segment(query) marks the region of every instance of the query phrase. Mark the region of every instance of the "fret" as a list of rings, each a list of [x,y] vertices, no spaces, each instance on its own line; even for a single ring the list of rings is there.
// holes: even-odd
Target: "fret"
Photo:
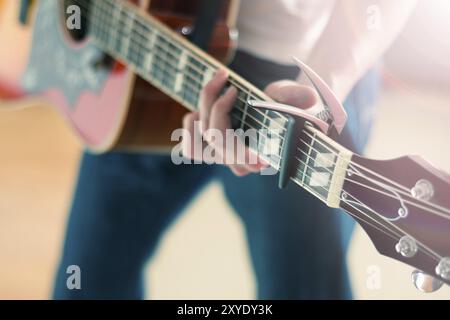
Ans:
[[[127,55],[127,59],[135,65],[136,69],[141,70],[144,68],[145,62],[145,56],[150,55],[150,49],[142,45],[142,39],[145,39],[149,37],[150,33],[148,29],[144,28],[142,24],[139,20],[137,16],[134,16],[132,24],[132,29],[131,34],[129,38],[130,39],[128,51]]]
[[[120,23],[121,27],[120,31],[121,30],[124,36],[124,38],[122,42],[122,45],[121,52],[124,57],[129,59],[129,55],[130,47],[132,44],[132,40],[133,34],[136,32],[133,32],[134,18],[134,13],[128,12],[127,10],[123,10],[121,13],[121,19]]]
[[[348,166],[351,160],[352,153],[315,129],[311,128],[306,128],[301,138],[303,141],[300,145],[301,153],[300,150],[297,157],[300,161],[298,168],[298,172],[293,178],[294,181],[331,207],[339,208],[340,204],[340,197]]]
[[[285,119],[282,118],[274,112],[268,110],[266,111],[258,110],[251,107],[247,104],[248,99],[255,99],[255,96],[247,90],[238,85],[234,79],[230,79],[230,85],[235,85],[238,89],[237,99],[233,110],[231,119],[233,128],[242,130],[245,132],[250,129],[256,130],[256,146],[255,150],[258,154],[271,163],[274,168],[278,169],[280,166],[280,161],[282,149],[282,143],[284,135],[281,130],[285,129],[286,124]],[[247,110],[245,120],[243,116],[245,108]]]
[[[148,35],[146,40],[145,38],[144,44],[146,51],[147,51],[144,58],[143,68],[143,72],[146,74],[151,74],[153,68],[154,62],[153,57],[154,59],[155,52],[154,54],[154,49],[156,41],[156,39],[158,35],[158,31],[153,28],[151,31],[147,26],[148,33],[146,34]]]
[[[157,81],[167,89],[173,92],[175,85],[176,75],[178,72],[177,64],[181,54],[181,49],[174,46],[168,41],[164,35],[160,33],[156,37],[153,49],[153,68],[151,74]]]
[[[257,136],[258,142],[256,151],[261,154],[264,158],[269,159],[271,164],[276,168],[279,168],[280,164],[281,150],[282,152],[283,131],[286,127],[287,122],[287,118],[276,112],[268,110],[264,111],[250,107],[247,102],[250,99],[257,99],[255,95],[238,83],[235,79],[231,78],[228,85],[234,85],[238,90],[237,99],[232,114],[231,121],[233,129],[240,129],[245,131],[251,128],[259,131]]]
[[[287,123],[287,119],[283,119],[279,114],[271,110],[267,110],[264,114],[264,124],[268,129],[270,133],[270,149],[273,155],[279,155],[278,160],[277,158],[278,164],[278,168],[280,165],[282,152],[283,150],[284,135],[284,131],[286,128]]]
[[[115,28],[113,29],[116,30],[116,36],[114,40],[115,40],[111,46],[112,50],[113,48],[119,56],[123,56],[121,52],[122,44],[122,39],[123,35],[121,29],[121,25],[122,25],[121,21],[122,11],[122,6],[119,1],[119,3],[115,9],[114,16],[113,14],[112,24],[111,28]]]
[[[327,150],[316,140],[317,138],[315,132],[313,136],[310,143],[308,152],[308,156],[306,160],[306,166],[304,174],[304,181],[306,186],[321,200],[326,201],[328,194],[329,187],[331,182],[332,173],[334,169],[334,163],[330,164],[326,166],[321,166],[317,159],[331,155],[332,155],[331,151]]]
[[[254,113],[252,117],[247,117],[249,110],[249,106],[247,101],[254,98],[248,89],[241,87],[235,79],[229,79],[229,85],[233,85],[238,91],[237,99],[235,103],[235,107],[238,107],[240,112],[240,122],[235,124],[234,129],[238,129],[246,130],[246,129],[250,123],[253,127],[258,129],[263,127],[263,119],[259,119],[258,117],[261,113],[261,111],[258,111],[252,108]]]
[[[177,65],[178,69],[176,76],[175,82],[175,86],[174,90],[176,94],[180,95],[182,92],[183,88],[183,84],[186,78],[184,71],[185,70],[188,59],[188,53],[186,50],[182,50],[180,58]]]
[[[196,65],[199,63],[193,56],[189,56],[187,60],[186,71],[189,76],[200,84],[200,86],[203,86],[204,81],[203,80],[203,76],[206,71],[207,67],[202,65],[198,66]]]
[[[96,35],[97,38],[101,38],[103,31],[100,25],[98,24],[92,23],[92,19],[91,18],[91,22],[89,25],[90,31],[91,33]],[[101,19],[103,19],[102,15],[104,14],[104,9],[100,10],[101,8],[96,7],[98,6],[94,6],[89,10],[92,10],[90,14],[95,17],[100,16]]]
[[[259,148],[258,151],[265,155],[266,154],[265,149],[267,149],[266,146],[269,138],[267,137],[268,133],[261,131],[259,133],[259,141],[260,143],[258,147]],[[264,118],[262,124],[263,127],[269,127],[270,125],[269,119],[267,117],[269,110],[266,110],[264,113]],[[279,166],[279,163],[276,164]]]
[[[108,33],[108,41],[105,43],[108,48],[113,49],[115,45],[115,39],[114,34],[118,33],[117,28],[116,30],[115,25],[118,25],[118,22],[120,18],[120,13],[121,7],[120,9],[121,4],[120,3],[115,6],[111,3],[108,1],[102,1],[103,4],[106,4],[107,10],[105,14],[109,15],[108,19],[110,19],[111,23],[111,24],[108,22],[107,26],[102,22],[110,20],[96,19],[94,20],[101,25],[104,25],[105,31]]]
[[[185,65],[184,72],[184,76],[187,81],[183,81],[181,92],[180,94],[184,101],[190,103],[198,111],[199,98],[200,90],[204,87],[205,83],[205,78],[209,77],[209,74],[213,74],[214,70],[210,67],[202,62],[199,58],[189,54],[186,54],[185,58],[185,62],[181,62]]]
[[[309,142],[306,155],[303,155],[299,158],[301,158],[303,162],[301,165],[301,169],[300,172],[302,172],[302,175],[301,182],[303,186],[306,184],[307,171],[308,167],[307,167],[309,162],[311,158],[313,140],[308,140],[305,136],[305,139]],[[307,146],[301,144],[300,147],[302,149]],[[306,157],[304,158],[303,156],[304,156]]]
[[[240,98],[239,103],[241,107],[242,110],[241,119],[239,126],[240,129],[245,130],[245,121],[247,113],[248,108],[248,104],[247,101],[249,100],[250,96],[249,92],[247,91],[240,91]]]
[[[101,38],[104,32],[103,28],[102,28],[101,24],[95,23],[91,20],[89,26],[91,30],[89,31],[94,34],[99,38]],[[100,6],[101,7],[95,6],[91,6],[93,7],[89,10],[93,10],[91,14],[96,17],[99,16],[99,19],[103,19],[104,11],[104,9]]]
[[[203,87],[206,86],[209,81],[212,80],[215,74],[215,70],[210,68],[207,68],[202,76],[203,82]]]
[[[101,37],[101,39],[107,46],[111,45],[111,41],[113,40],[114,36],[114,29],[107,26],[102,23],[100,23],[102,26],[102,31],[103,37]],[[114,7],[107,1],[103,2],[102,3],[104,9],[102,13],[101,12],[99,21],[108,21],[114,14]]]
[[[244,108],[241,120],[241,124],[240,128],[243,129],[244,129],[244,125],[247,117],[248,109],[248,103],[244,103]]]
[[[182,72],[178,72],[175,77],[174,91],[178,96],[183,88],[184,76],[184,74]]]

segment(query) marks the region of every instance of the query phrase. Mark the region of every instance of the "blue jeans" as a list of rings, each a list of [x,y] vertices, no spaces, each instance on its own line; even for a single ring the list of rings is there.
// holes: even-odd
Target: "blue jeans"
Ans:
[[[298,186],[291,183],[285,190],[277,189],[277,177],[254,175],[242,178],[235,177],[227,168],[219,166],[193,165],[175,166],[167,155],[114,153],[99,155],[85,153],[81,162],[78,182],[68,223],[64,249],[56,279],[54,294],[55,299],[140,299],[144,297],[143,278],[144,267],[155,251],[163,234],[197,193],[212,179],[219,179],[223,184],[226,196],[243,222],[257,282],[257,291],[259,299],[350,299],[351,293],[346,265],[346,252],[353,226],[352,220],[337,210],[330,209]],[[367,115],[371,113],[377,87],[376,74],[372,71],[358,85],[349,97],[346,107],[350,116],[349,128],[354,140],[354,146],[361,151],[368,137],[371,118]],[[260,88],[273,81],[288,78],[294,79],[299,73],[295,67],[278,65],[255,58],[243,52],[239,52],[231,67]],[[66,270],[69,265],[78,265],[82,271],[82,290],[69,290],[66,285]]]

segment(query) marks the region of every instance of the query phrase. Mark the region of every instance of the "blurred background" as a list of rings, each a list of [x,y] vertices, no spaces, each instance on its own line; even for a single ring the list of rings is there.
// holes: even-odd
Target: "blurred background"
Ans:
[[[50,297],[54,272],[58,262],[68,210],[76,175],[81,146],[54,110],[40,106],[16,111],[2,110],[0,102],[0,299],[46,299]],[[385,159],[407,154],[419,154],[450,173],[450,5],[448,0],[422,1],[401,36],[387,54],[383,69],[384,82],[375,129],[367,153],[371,157]],[[220,185],[212,184],[198,197],[166,235],[147,272],[149,295],[154,299],[251,299],[255,297],[255,285],[241,224],[223,198]],[[365,234],[357,227],[348,258],[354,292],[357,299],[450,299],[450,287],[444,287],[434,294],[423,294],[415,290],[410,280],[411,268],[379,255]],[[379,279],[375,287],[371,281],[375,274]]]

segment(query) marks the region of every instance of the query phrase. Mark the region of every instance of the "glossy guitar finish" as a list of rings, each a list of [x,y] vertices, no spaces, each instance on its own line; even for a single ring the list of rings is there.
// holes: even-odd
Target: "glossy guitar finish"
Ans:
[[[387,161],[379,161],[360,157],[355,155],[352,160],[354,164],[347,170],[347,178],[343,187],[343,201],[341,207],[353,215],[368,234],[380,253],[415,267],[450,285],[450,270],[439,270],[439,265],[450,257],[450,193],[450,180],[448,175],[437,169],[419,157],[404,157]]]
[[[102,64],[103,53],[88,39],[80,43],[74,41],[65,28],[63,21],[61,1],[47,0],[40,0],[30,15],[30,22],[26,27],[18,24],[19,1],[2,1],[2,18],[0,22],[0,39],[9,45],[0,48],[0,89],[2,100],[35,95],[40,104],[44,101],[59,109],[85,145],[94,151],[100,152],[115,148],[132,149],[151,149],[167,147],[171,132],[180,126],[185,110],[171,99],[124,67],[111,68]],[[199,1],[191,1],[187,7],[183,1],[163,1],[155,0],[150,3],[146,1],[140,1],[142,9],[158,16],[172,27],[178,30],[192,26]],[[228,11],[223,16],[214,36],[210,51],[219,58],[225,59],[230,57],[230,51],[233,47],[226,19]]]
[[[22,75],[25,73],[31,45],[32,27],[23,27],[18,23],[19,1],[0,0],[0,38],[2,42],[0,49],[0,98],[7,99],[20,98],[24,93],[20,85]]]

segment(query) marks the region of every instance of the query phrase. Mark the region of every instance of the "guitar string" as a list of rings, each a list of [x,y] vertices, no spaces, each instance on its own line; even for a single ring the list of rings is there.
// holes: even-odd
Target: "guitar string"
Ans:
[[[408,192],[410,191],[409,188],[406,187],[399,184],[394,181],[390,181],[389,179],[389,182],[404,190]],[[369,169],[362,166],[356,163],[352,163],[356,166],[361,168],[362,169],[366,170],[366,171],[375,175],[379,175],[378,174],[374,172]],[[328,146],[324,145],[328,150],[333,151]],[[380,176],[379,176],[380,178],[388,180],[386,177]],[[307,133],[309,137],[314,138],[311,134]]]
[[[402,234],[409,236],[411,235],[409,234],[399,227],[394,224],[390,221],[385,219],[385,218],[382,214],[371,208],[366,204],[354,196],[344,189],[343,190],[345,193],[354,199],[362,206],[373,213],[384,221],[391,226],[398,230]],[[417,240],[416,241],[419,245],[423,247],[422,253],[423,252],[437,261],[438,261],[443,257],[422,243]],[[381,225],[388,230],[393,233],[398,237],[396,241],[402,238],[394,231],[369,215],[360,211],[362,213],[367,217],[371,219]],[[315,169],[311,166],[302,161],[300,161],[304,166],[314,171]],[[351,205],[348,199],[343,199],[340,197],[341,201],[345,202],[347,204]],[[322,186],[317,186],[323,189],[327,192],[330,190]],[[312,179],[312,176],[305,175],[307,178]],[[360,219],[362,220],[367,223],[367,220]],[[434,257],[430,256],[434,254]],[[349,212],[345,210],[345,208],[344,211]],[[426,251],[428,251],[428,255]]]
[[[373,213],[385,222],[391,226],[395,228],[402,234],[410,236],[409,234],[388,220],[382,214],[371,208],[366,204],[361,201],[344,189],[343,191],[354,199],[362,206]],[[397,240],[402,239],[399,235],[389,227],[385,225],[379,221],[375,219],[368,214],[363,212],[357,208],[351,205],[348,199],[343,199],[340,197],[343,202],[349,205],[377,223],[383,226],[383,227],[397,236]],[[416,240],[416,241],[424,250],[420,250],[438,262],[442,256],[435,252],[431,249],[422,243]],[[313,175],[308,175],[306,170],[310,168],[313,172],[316,171],[312,166],[298,158],[296,158],[300,163],[304,165],[305,169],[304,171],[298,170],[297,173],[300,173],[304,178],[313,179]],[[328,193],[331,190],[321,185],[319,187],[323,189]],[[369,224],[373,227],[375,227],[366,220],[359,218],[363,221]],[[333,172],[326,168],[325,168],[329,173],[333,174]],[[302,183],[301,184],[302,187],[309,187]],[[309,158],[309,155],[303,151],[302,152]],[[347,210],[343,210],[347,212]],[[249,138],[252,139],[252,137]]]
[[[381,178],[382,179],[391,183],[395,185],[399,185],[399,184],[385,177],[374,172],[367,168],[352,161],[351,160],[350,165],[354,165]],[[414,198],[414,200],[421,202],[442,210],[446,212],[450,212],[449,210],[433,203],[428,202]],[[320,140],[315,140],[335,155],[342,159],[342,157],[328,146]],[[399,189],[397,189],[398,192],[409,197],[412,197],[409,192],[406,193]],[[307,135],[313,139],[316,139],[310,133],[306,132],[305,132]],[[310,144],[300,139],[301,143],[302,142],[308,146],[310,146]],[[405,190],[410,191],[407,187],[403,186],[400,187]],[[389,186],[390,188],[395,189],[395,187]],[[315,151],[320,152],[320,151],[314,148]],[[298,150],[301,151],[300,147]]]
[[[413,198],[411,194],[402,190],[406,190],[411,191],[407,187],[400,185],[402,189],[395,189],[395,186],[400,184],[396,182],[367,168],[354,162],[355,161],[350,161],[349,165],[354,165],[365,171],[369,172],[385,181],[386,181],[394,185],[393,189],[398,192],[410,198],[412,198],[416,201],[431,206],[444,212],[440,212],[432,210],[432,212],[448,217],[445,213],[450,213],[450,210],[438,205],[431,202]],[[324,147],[336,156],[346,161],[349,160],[343,159],[341,155],[333,150],[321,140],[317,140],[313,135],[306,131],[303,132]],[[300,138],[300,142],[308,146],[311,145],[307,143]],[[321,153],[318,149],[312,148],[317,152]],[[302,151],[299,147],[297,151]]]
[[[372,212],[377,216],[382,219],[390,225],[398,229],[399,233],[394,230],[385,224],[377,220],[369,214],[354,206],[351,203],[348,199],[340,199],[354,209],[360,212],[364,216],[362,217],[357,215],[344,209],[343,210],[358,220],[360,220],[384,234],[388,236],[397,241],[403,237],[400,235],[410,235],[404,231],[400,228],[392,224],[391,222],[384,220],[384,216],[369,207],[361,201],[347,192],[347,194],[357,201],[362,206],[366,209]],[[418,251],[422,252],[431,258],[436,261],[440,260],[441,256],[433,251],[423,244],[418,242]],[[315,170],[313,167],[299,159],[299,162],[310,169],[314,171]],[[381,226],[384,230],[370,222],[370,219],[376,223]],[[318,186],[323,189],[328,193],[329,189],[323,186]],[[305,175],[311,180],[312,176]],[[310,187],[302,184],[302,187]],[[302,172],[299,173],[303,174]]]
[[[416,239],[415,240],[416,242],[419,247],[421,246],[422,247],[436,258],[434,259],[439,262],[442,258],[443,256],[440,255],[420,241]],[[379,216],[383,217],[382,214],[371,208],[366,204],[359,200],[348,192],[346,192],[348,195],[355,199],[364,207],[375,214],[379,215]],[[388,220],[386,220],[389,225],[390,225],[402,233],[408,236],[412,236],[406,232],[398,226],[394,224]],[[348,199],[347,202],[348,204]],[[424,252],[426,251],[421,251]]]
[[[278,153],[276,154],[272,154],[269,156],[267,155],[263,152],[257,147],[256,150],[252,150],[259,156],[265,158],[264,160],[269,160],[269,163],[271,160],[275,160],[279,163],[275,164],[273,164],[273,167],[277,170],[281,169],[280,168],[280,162],[282,158],[281,157]],[[253,142],[254,142],[256,146],[261,146],[260,145],[259,142],[257,138],[256,139],[252,136],[248,136],[248,139]],[[258,134],[261,138],[261,136],[266,139],[270,139],[268,136],[260,133]],[[280,151],[280,147],[278,147],[278,151],[276,152]]]
[[[345,192],[357,202],[366,209],[374,213],[374,215],[382,219],[386,222],[391,226],[397,229],[401,233],[399,234],[397,233],[389,227],[374,218],[368,214],[355,207],[351,205],[350,200],[341,198],[341,201],[351,206],[355,209],[359,211],[365,216],[374,221],[386,229],[397,237],[397,238],[394,237],[395,240],[400,240],[401,238],[400,234],[411,236],[409,234],[391,222],[384,219],[384,216],[376,211],[367,206],[367,205],[355,197],[347,192],[348,191],[342,190]],[[441,256],[423,244],[417,241],[418,244],[424,248],[421,251],[437,261],[441,258]],[[359,219],[367,223],[373,227],[375,226],[363,218],[359,217]],[[302,165],[303,164],[313,170],[315,169],[310,166],[302,161]],[[322,186],[318,186],[328,192],[330,190]],[[346,209],[340,208],[349,213]],[[305,177],[311,178],[311,176],[307,176]],[[387,234],[386,232],[383,233]]]
[[[366,217],[381,225],[384,229],[388,230],[388,232],[381,230],[376,226],[371,223],[366,218],[359,217],[344,209],[348,213],[353,216],[375,228],[379,231],[389,236],[397,241],[402,238],[401,234],[405,235],[410,236],[410,235],[399,227],[395,225],[390,221],[386,220],[386,218],[382,214],[371,208],[367,205],[345,190],[343,189],[347,194],[358,202],[362,206],[367,210],[373,212],[376,216],[384,221],[388,226],[377,220],[369,214],[362,211],[358,208],[354,206],[350,203],[349,199],[343,199],[340,197],[341,201],[342,201],[361,213]],[[440,261],[441,256],[422,243],[416,240],[419,246],[419,250],[427,255],[436,261]],[[302,160],[297,158],[301,164],[302,164],[307,168],[312,170],[313,172],[316,171],[312,166]],[[313,178],[312,175],[308,175],[306,170],[302,172],[300,170],[296,173],[299,173],[305,177],[311,179]],[[327,195],[331,190],[321,185],[319,187],[326,191]],[[398,233],[390,227],[392,226],[401,233]],[[302,187],[310,187],[302,183],[301,182]],[[332,174],[331,170],[325,169]],[[390,232],[391,234],[387,233]]]
[[[363,183],[350,179],[344,179],[349,182],[363,187],[389,197],[393,199],[397,199],[398,201],[398,198],[393,195],[383,191],[367,185]],[[429,211],[429,209],[408,200],[404,200],[405,203],[426,211]],[[445,219],[449,219],[449,217],[437,212],[429,212],[435,214]]]
[[[390,186],[393,190],[396,186],[400,189],[395,190],[409,197],[413,197],[410,194],[410,189],[405,186],[401,185],[394,181],[390,180],[390,179],[375,172],[357,163],[352,161],[350,164],[360,168],[361,169],[366,171],[371,174],[384,180],[394,185],[395,186]],[[450,210],[447,209],[433,203],[413,198],[416,200],[420,202],[425,203],[431,206],[433,206],[445,212],[450,213]],[[321,141],[318,141],[319,143],[331,152],[335,152],[332,149]],[[314,138],[311,134],[306,132],[306,133],[309,137]],[[334,154],[340,157],[342,157],[338,154]],[[406,192],[402,191],[406,189]],[[303,143],[305,143],[306,144],[307,143],[303,141]]]
[[[147,43],[138,42],[134,40],[133,42],[137,44],[140,49],[145,49],[148,51],[144,53],[150,53],[151,49],[147,47],[148,39],[142,34],[136,31]],[[244,93],[248,96],[252,96],[255,94],[244,88],[237,83],[235,79],[230,79],[232,84],[240,89]],[[105,25],[111,26],[108,19],[107,21],[101,17],[100,12],[96,14],[103,22],[107,22],[96,27],[99,28],[103,28],[103,32],[108,33],[107,28]],[[166,57],[160,55],[158,58],[162,60],[171,67],[177,70],[182,72],[176,65],[170,63],[170,60],[167,60]],[[192,64],[193,63],[187,60],[186,64],[200,74],[204,73],[204,70],[199,70],[196,65]],[[267,115],[263,112],[256,108],[252,108],[246,105],[245,107],[247,110],[251,110],[255,111],[263,117],[267,118]],[[189,76],[189,78],[193,79],[197,85],[203,86],[203,82],[190,75],[183,72],[184,74]],[[157,45],[160,50],[166,55],[170,55],[175,58],[167,49],[159,45]],[[132,19],[136,19],[136,17],[145,18],[138,14],[137,13],[134,17],[129,15],[127,11],[122,12],[126,14]],[[280,113],[273,112],[278,116],[287,121],[287,118]],[[181,47],[174,42],[170,44],[176,45],[180,49],[185,51],[187,49],[185,47]],[[281,130],[286,131],[285,127],[284,127],[279,123],[275,121],[275,123],[279,126]],[[98,8],[103,8],[103,4],[98,5],[98,2],[95,2],[94,6]],[[124,36],[128,36],[122,30],[118,29],[119,33]],[[86,10],[88,14],[90,9],[85,6],[82,7]],[[246,104],[248,103],[240,97],[240,101]],[[154,33],[157,27],[153,27],[155,30],[150,32]],[[170,74],[171,70],[168,75],[173,76],[176,74]],[[143,24],[139,26],[143,29]],[[187,84],[190,82],[186,82],[183,84]],[[117,52],[121,55],[123,53]],[[145,21],[149,23],[151,21]],[[197,89],[196,87],[191,89]],[[75,0],[78,1],[83,1],[81,0]],[[94,10],[94,15],[96,12]],[[201,91],[198,91],[197,94]]]
[[[361,182],[357,182],[352,179],[345,177],[344,180],[350,182],[355,183],[364,187],[371,190],[398,200],[398,198],[393,195],[388,193],[390,191],[392,194],[392,190],[389,190],[389,188],[377,185],[386,191],[379,190],[381,189],[376,189],[369,185],[365,184]],[[450,216],[446,215],[445,213],[439,212],[423,206],[415,202],[411,201],[407,199],[403,199],[404,202],[428,212],[439,216],[445,219],[450,220]],[[318,153],[321,152],[315,148],[310,144],[301,139],[301,142],[306,146]],[[409,194],[403,194],[407,196],[412,200],[420,202],[418,199],[414,198]],[[298,147],[298,151],[307,156],[309,156],[305,151]],[[366,180],[370,180],[362,175],[357,173],[353,173],[359,176]],[[330,169],[325,168],[329,173],[334,174]],[[334,156],[339,156],[339,154],[335,152]],[[343,169],[348,171],[348,169],[344,167],[340,167]],[[400,190],[394,190],[400,193]],[[352,165],[352,162],[348,163]],[[377,183],[371,182],[375,184]],[[300,160],[299,158],[296,159]]]
[[[253,118],[256,122],[261,124],[261,122],[260,122],[255,118],[252,117],[254,116],[249,115]],[[317,141],[320,143],[326,147],[328,147],[321,142],[321,141]],[[381,176],[383,179],[387,180],[391,181],[390,180],[382,176]],[[362,169],[366,170],[366,168],[362,167]],[[246,102],[241,99],[239,99],[243,102]],[[429,205],[435,205],[431,203],[430,203]],[[262,124],[264,128],[264,126],[266,125]],[[406,187],[403,188],[407,189]],[[196,80],[194,79],[193,79],[194,81]],[[338,154],[337,154],[338,156],[340,155]],[[147,46],[146,48],[148,49]],[[242,111],[244,110],[239,110]],[[300,148],[299,150],[301,151]],[[392,180],[391,182],[393,182]]]
[[[388,191],[392,191],[393,190],[406,196],[410,198],[415,201],[421,202],[420,200],[415,198],[409,193],[404,193],[400,190],[395,190],[395,188],[391,186],[384,187],[382,186],[380,187]],[[300,140],[304,145],[317,152],[317,154],[321,152],[315,148],[309,143],[305,141],[301,138]],[[363,178],[370,181],[376,185],[377,181],[373,179],[365,177],[365,176],[355,171],[354,175],[358,175]],[[405,200],[410,204],[412,204],[422,209],[428,210],[431,208],[427,208],[416,203],[410,202],[409,200]],[[450,217],[445,214],[445,213],[432,210],[434,213],[448,219]],[[298,151],[305,154],[305,152],[300,148],[298,148]],[[341,169],[348,169],[344,166],[341,166]],[[353,181],[352,179],[346,178],[345,179],[349,181]],[[339,154],[335,152],[334,156],[339,156]],[[350,166],[356,163],[350,162],[349,164]],[[368,188],[371,186],[362,184],[364,186]],[[381,192],[380,189],[379,192]],[[393,195],[388,195],[391,196]]]
[[[359,185],[368,189],[384,195],[394,199],[398,199],[399,198],[394,196],[394,195],[371,186],[348,178],[344,178],[344,180]],[[404,198],[404,202],[422,210],[427,211],[445,219],[450,220],[450,217],[440,212],[436,212],[418,204]],[[299,149],[301,153],[309,158],[311,157],[304,151],[300,149]],[[329,173],[334,174],[334,172],[326,168],[323,168]],[[384,187],[381,187],[383,190],[383,188],[387,191],[389,191],[390,190]],[[305,142],[302,142],[307,146],[311,146]],[[303,161],[297,157],[296,156],[296,160]],[[296,173],[298,173],[302,174],[302,172],[300,171]],[[363,176],[360,176],[364,179],[367,179]],[[314,151],[318,152],[317,150]],[[344,167],[341,168],[345,169]]]

